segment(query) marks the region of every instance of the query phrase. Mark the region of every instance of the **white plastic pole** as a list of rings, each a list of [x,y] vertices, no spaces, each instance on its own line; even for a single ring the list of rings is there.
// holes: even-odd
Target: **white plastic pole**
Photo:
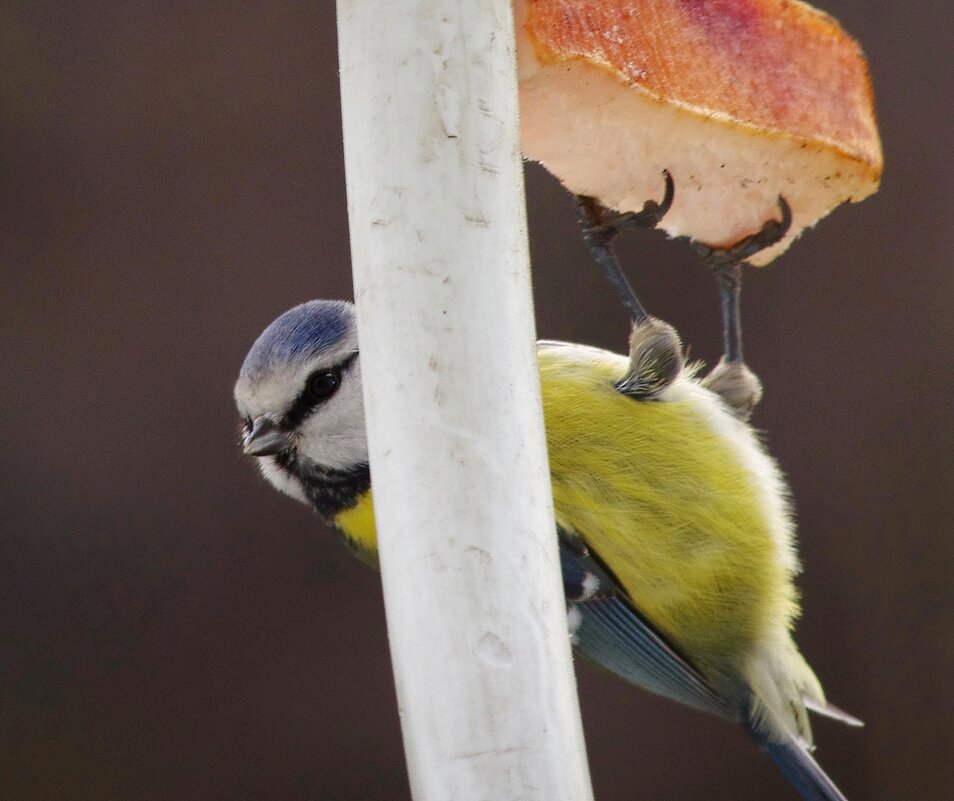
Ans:
[[[587,801],[592,798],[571,662],[549,484],[535,354],[522,174],[519,149],[512,13],[508,0],[338,0],[338,27],[350,230],[375,506],[390,643],[412,792],[416,801]]]

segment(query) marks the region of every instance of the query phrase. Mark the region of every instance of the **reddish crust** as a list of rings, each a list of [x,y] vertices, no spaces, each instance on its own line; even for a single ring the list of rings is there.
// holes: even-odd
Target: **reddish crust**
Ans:
[[[544,64],[571,58],[585,58],[662,99],[707,115],[713,114],[751,125],[833,145],[880,172],[882,159],[866,62],[859,47],[832,18],[797,0],[527,0],[527,31],[539,61]]]

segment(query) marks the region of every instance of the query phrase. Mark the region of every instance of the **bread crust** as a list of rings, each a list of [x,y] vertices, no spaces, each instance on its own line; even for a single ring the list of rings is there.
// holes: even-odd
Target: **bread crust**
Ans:
[[[711,245],[728,245],[756,230],[775,212],[777,195],[783,194],[793,208],[793,228],[785,240],[752,260],[764,265],[785,249],[799,232],[845,201],[859,201],[876,190],[883,164],[867,64],[859,46],[830,16],[796,0],[517,0],[516,8],[523,147],[527,157],[542,161],[571,191],[597,196],[604,204],[622,210],[636,209],[661,191],[660,171],[667,168],[676,180],[676,203],[661,225],[669,234],[690,236]]]

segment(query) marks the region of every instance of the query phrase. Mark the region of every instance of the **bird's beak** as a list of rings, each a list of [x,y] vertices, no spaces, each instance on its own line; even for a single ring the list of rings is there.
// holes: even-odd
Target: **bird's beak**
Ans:
[[[244,453],[250,455],[258,457],[276,454],[291,447],[293,443],[290,435],[286,432],[280,431],[274,419],[264,415],[254,419],[252,428],[244,437],[242,442]]]

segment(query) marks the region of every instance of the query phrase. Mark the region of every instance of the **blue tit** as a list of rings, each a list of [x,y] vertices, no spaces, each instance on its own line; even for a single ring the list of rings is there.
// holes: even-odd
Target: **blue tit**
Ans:
[[[811,756],[812,737],[806,708],[855,725],[860,722],[827,703],[820,685],[790,635],[799,608],[793,578],[798,570],[791,510],[780,472],[752,430],[719,394],[707,388],[685,364],[677,335],[665,324],[651,317],[633,328],[630,357],[576,344],[540,342],[538,357],[558,538],[571,637],[578,652],[612,672],[654,693],[742,724],[808,801],[835,801],[845,798]],[[260,335],[245,358],[234,392],[244,429],[243,446],[275,488],[315,508],[365,560],[375,564],[376,540],[354,308],[349,302],[308,301],[281,315]]]

